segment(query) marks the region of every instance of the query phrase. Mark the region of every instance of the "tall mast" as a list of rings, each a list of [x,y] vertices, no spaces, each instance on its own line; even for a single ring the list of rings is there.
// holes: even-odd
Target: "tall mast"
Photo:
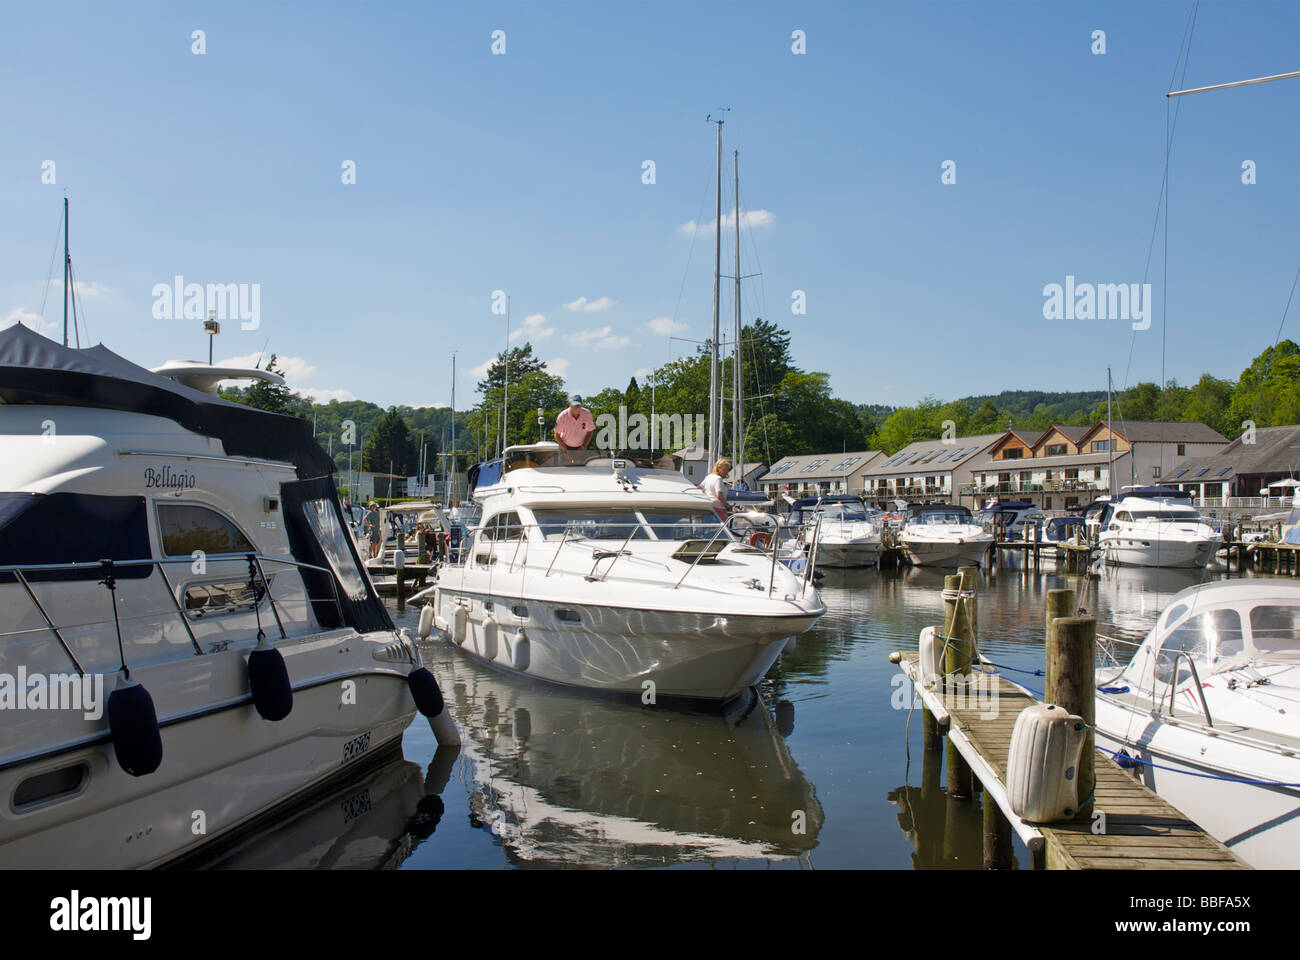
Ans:
[[[503,454],[504,448],[508,443],[508,399],[509,365],[510,299],[508,295],[507,302],[506,323],[505,362],[503,376],[503,401],[501,417],[500,449],[498,454]]]
[[[1111,369],[1108,365],[1107,412],[1107,421],[1109,457],[1108,480],[1108,493],[1112,498],[1114,494],[1114,445],[1113,428],[1111,420],[1111,392],[1112,388]]]
[[[451,420],[451,446],[452,450],[451,463],[452,484],[451,497],[447,502],[447,506],[454,506],[458,495],[458,481],[456,459],[455,405],[456,371],[456,355],[453,351],[452,360]],[[446,489],[446,477],[443,484]]]
[[[69,226],[68,221],[68,199],[65,195],[64,207],[65,245],[63,289],[64,293],[63,344],[66,348],[69,344],[68,327],[68,304],[70,261],[68,239]]]
[[[723,120],[715,121],[717,128],[717,177],[715,215],[715,267],[712,324],[712,334],[710,345],[709,431],[706,469],[711,470],[713,464],[718,458],[721,447],[719,434],[720,407],[718,365],[720,266],[721,191],[722,187],[722,144],[721,137]]]
[[[740,228],[738,166],[738,151],[733,151],[735,206],[735,263],[734,280],[735,326],[733,351],[733,460],[737,483],[743,478],[743,403],[741,395],[742,387],[742,331],[740,253]]]

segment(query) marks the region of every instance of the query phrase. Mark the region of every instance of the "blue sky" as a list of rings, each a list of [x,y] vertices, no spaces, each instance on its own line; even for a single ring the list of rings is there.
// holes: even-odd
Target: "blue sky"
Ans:
[[[1161,242],[1152,263],[1156,320],[1135,338],[1125,320],[1047,321],[1042,314],[1044,284],[1141,282],[1161,182],[1168,87],[1190,3],[988,3],[828,4],[89,4],[9,6],[0,40],[0,321],[39,314],[65,190],[71,201],[72,250],[91,338],[144,365],[207,356],[199,321],[153,317],[155,283],[259,283],[260,328],[224,323],[216,359],[275,352],[290,359],[291,385],[330,395],[421,405],[448,402],[451,351],[459,355],[458,407],[470,406],[475,368],[504,345],[505,322],[491,311],[493,290],[509,294],[512,320],[575,389],[592,392],[693,349],[669,336],[706,337],[711,314],[712,233],[682,227],[712,220],[713,129],[704,118],[725,105],[724,150],[740,150],[744,257],[743,309],[789,327],[798,364],[830,373],[835,394],[854,401],[899,404],[1018,388],[1102,389],[1108,362],[1119,384],[1161,376]],[[1232,379],[1273,339],[1300,256],[1300,79],[1184,98],[1172,152],[1166,376],[1188,382],[1206,370]],[[1300,4],[1206,2],[1200,6],[1185,81],[1194,86],[1300,69]],[[60,269],[44,310],[49,331],[61,326]],[[806,292],[807,314],[791,314],[792,291]],[[806,31],[806,54],[792,54],[792,31]],[[506,54],[492,54],[492,31],[505,31]],[[1240,182],[1244,160],[1255,161],[1257,183]],[[941,184],[942,163],[956,163],[956,184]],[[1090,52],[1096,29],[1106,32],[1106,54]],[[356,184],[342,184],[343,162],[356,163]],[[655,184],[641,183],[644,160],[655,161]],[[192,31],[204,30],[205,54],[192,53]],[[43,163],[53,160],[57,183],[42,183]]]

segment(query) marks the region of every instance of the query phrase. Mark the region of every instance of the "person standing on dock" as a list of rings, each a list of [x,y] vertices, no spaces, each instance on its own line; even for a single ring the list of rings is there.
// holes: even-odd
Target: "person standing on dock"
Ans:
[[[582,398],[580,394],[574,393],[569,396],[569,406],[558,414],[554,431],[554,438],[564,452],[584,450],[595,431],[595,421],[590,411],[582,405]]]
[[[364,522],[368,535],[368,558],[374,558],[378,555],[382,540],[380,532],[380,516],[377,502],[371,501],[368,505],[368,510],[364,517]]]
[[[726,496],[727,488],[725,481],[730,472],[731,464],[729,460],[721,458],[715,464],[712,472],[699,484],[707,496],[714,501],[714,508],[724,520],[729,510]]]

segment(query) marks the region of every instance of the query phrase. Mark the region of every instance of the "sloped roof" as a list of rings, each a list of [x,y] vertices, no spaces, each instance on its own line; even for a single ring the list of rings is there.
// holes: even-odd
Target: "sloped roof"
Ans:
[[[819,479],[836,479],[861,471],[864,465],[872,463],[882,457],[884,452],[877,450],[809,454],[785,457],[779,460],[759,479],[763,482],[800,482]]]
[[[945,472],[955,468],[968,466],[980,454],[1005,435],[1005,431],[999,433],[960,437],[946,441],[939,439],[919,441],[910,444],[891,457],[883,456],[873,463],[863,472],[863,476],[888,476],[932,472]]]
[[[1126,421],[1116,418],[1111,421],[1114,433],[1131,443],[1137,442],[1196,443],[1227,443],[1228,439],[1204,423],[1175,421]],[[1104,420],[1094,425],[1081,439],[1085,438],[1106,425]]]
[[[1071,425],[1053,424],[1051,428],[1042,434],[1037,442],[1041,443],[1051,432],[1055,431],[1059,433],[1072,443],[1076,444],[1093,429],[1094,425]]]
[[[1236,438],[1214,455],[1177,459],[1162,481],[1172,483],[1207,482],[1221,482],[1240,475],[1270,475],[1275,474],[1293,476],[1300,474],[1300,425],[1259,428],[1255,431],[1253,443],[1246,443],[1244,437]],[[1201,470],[1207,471],[1197,476]]]

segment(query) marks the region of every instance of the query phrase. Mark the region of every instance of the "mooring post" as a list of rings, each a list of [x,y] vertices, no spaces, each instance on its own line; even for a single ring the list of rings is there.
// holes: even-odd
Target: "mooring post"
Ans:
[[[399,612],[404,611],[407,591],[405,564],[398,563],[396,567],[396,575],[397,607]]]
[[[960,574],[945,577],[944,604],[944,625],[946,629],[944,666],[945,676],[945,691],[948,695],[950,704],[958,702],[957,696],[969,696],[968,689],[973,652],[973,628],[968,618],[969,600],[963,600],[961,594],[967,578]],[[946,749],[948,796],[955,798],[970,798],[973,794],[973,773],[949,738]]]
[[[1061,616],[1052,620],[1048,630],[1046,648],[1046,701],[1082,718],[1085,725],[1084,743],[1076,779],[1080,805],[1074,819],[1090,819],[1094,803],[1095,785],[1095,737],[1093,727],[1095,719],[1095,668],[1096,620],[1092,617]]]

